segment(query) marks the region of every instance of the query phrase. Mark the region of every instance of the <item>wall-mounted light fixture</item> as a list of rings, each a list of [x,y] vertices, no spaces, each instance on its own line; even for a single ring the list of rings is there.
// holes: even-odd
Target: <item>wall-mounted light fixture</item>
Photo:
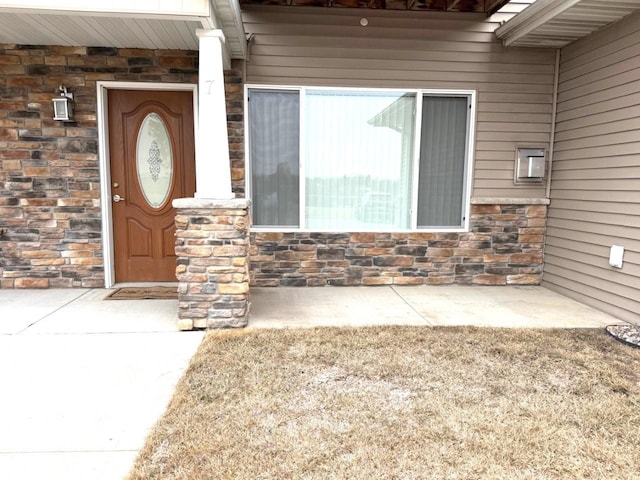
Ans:
[[[61,121],[73,121],[73,94],[68,92],[66,87],[61,84],[57,91],[60,95],[52,99],[54,110],[54,120]]]

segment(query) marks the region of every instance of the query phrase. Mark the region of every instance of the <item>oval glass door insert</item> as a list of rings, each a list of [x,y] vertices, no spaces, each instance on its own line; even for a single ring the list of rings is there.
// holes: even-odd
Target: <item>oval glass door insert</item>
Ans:
[[[150,113],[144,118],[138,134],[136,153],[136,165],[139,184],[144,197],[151,207],[158,208],[165,204],[170,192],[173,176],[173,155],[170,137],[167,129],[161,117],[155,113]]]

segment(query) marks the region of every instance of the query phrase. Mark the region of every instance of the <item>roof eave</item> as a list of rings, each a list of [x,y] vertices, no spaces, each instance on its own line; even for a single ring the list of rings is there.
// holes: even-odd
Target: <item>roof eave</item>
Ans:
[[[236,59],[245,59],[247,56],[247,41],[241,14],[241,10],[239,0],[211,0],[211,4],[212,16],[215,16],[216,22],[216,28],[222,29],[229,43],[230,57]]]
[[[538,0],[501,26],[495,32],[497,37],[502,40],[505,46],[510,46],[522,39],[527,35],[573,6],[579,3],[582,0]]]

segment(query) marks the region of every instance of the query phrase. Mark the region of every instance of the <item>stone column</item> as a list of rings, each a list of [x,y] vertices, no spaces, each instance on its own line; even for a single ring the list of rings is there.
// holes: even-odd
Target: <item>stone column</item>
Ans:
[[[245,327],[248,323],[249,305],[249,238],[250,222],[249,209],[250,201],[245,199],[230,199],[220,200],[185,198],[173,200],[173,205],[176,210],[176,245],[177,265],[176,274],[179,282],[178,295],[179,302],[178,313],[180,330]]]

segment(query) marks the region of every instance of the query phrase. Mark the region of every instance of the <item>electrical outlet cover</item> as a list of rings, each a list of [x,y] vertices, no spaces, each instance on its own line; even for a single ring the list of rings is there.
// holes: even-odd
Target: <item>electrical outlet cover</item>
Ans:
[[[614,245],[611,247],[609,261],[610,266],[617,268],[622,268],[623,264],[624,248],[623,246]]]

